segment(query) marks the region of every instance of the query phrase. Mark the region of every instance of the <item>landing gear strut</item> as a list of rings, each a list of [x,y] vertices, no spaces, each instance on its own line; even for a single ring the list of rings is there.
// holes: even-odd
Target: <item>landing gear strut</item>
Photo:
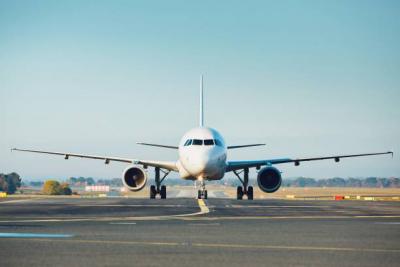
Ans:
[[[243,199],[243,196],[246,195],[248,200],[253,200],[253,188],[252,186],[248,186],[249,173],[249,169],[248,168],[244,168],[242,172],[233,171],[233,172],[238,178],[242,184],[244,186],[238,186],[237,189],[237,199],[239,200]],[[240,176],[240,175],[243,171],[243,180]]]
[[[201,185],[201,190],[198,190],[198,199],[206,199],[208,198],[208,194],[206,189],[205,188],[205,182],[202,180],[200,181]]]
[[[166,177],[170,172],[171,171],[165,171],[161,169],[158,167],[156,167],[155,170],[155,181],[156,185],[151,185],[150,188],[150,199],[155,199],[157,194],[159,194],[161,199],[166,199],[166,186],[161,184]],[[160,172],[163,172],[164,175],[161,179],[160,176]]]

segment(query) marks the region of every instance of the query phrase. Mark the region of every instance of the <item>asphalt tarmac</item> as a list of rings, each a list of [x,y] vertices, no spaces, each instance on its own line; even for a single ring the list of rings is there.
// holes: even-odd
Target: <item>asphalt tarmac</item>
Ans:
[[[302,201],[269,199],[257,200],[209,199],[205,201],[189,198],[174,198],[163,200],[157,200],[129,198],[49,198],[19,199],[10,198],[0,200],[0,266],[226,266],[400,266],[400,202],[336,201]]]

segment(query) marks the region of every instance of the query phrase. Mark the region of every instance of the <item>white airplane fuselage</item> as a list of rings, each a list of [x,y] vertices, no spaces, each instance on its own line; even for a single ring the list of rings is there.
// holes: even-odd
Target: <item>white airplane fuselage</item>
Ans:
[[[222,179],[225,173],[227,156],[227,147],[223,138],[219,132],[214,129],[206,127],[199,127],[190,130],[183,136],[179,144],[179,158],[177,165],[181,178],[189,180],[217,180]]]

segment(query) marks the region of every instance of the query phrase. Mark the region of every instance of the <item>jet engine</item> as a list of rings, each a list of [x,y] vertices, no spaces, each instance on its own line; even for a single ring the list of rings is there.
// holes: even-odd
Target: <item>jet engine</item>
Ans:
[[[282,181],[281,174],[279,170],[273,167],[265,167],[259,171],[257,178],[258,185],[260,189],[264,192],[268,193],[272,193],[276,191],[280,188]]]
[[[124,170],[122,178],[123,184],[131,191],[140,191],[146,185],[147,179],[147,175],[146,171],[142,168],[137,166],[130,166]]]

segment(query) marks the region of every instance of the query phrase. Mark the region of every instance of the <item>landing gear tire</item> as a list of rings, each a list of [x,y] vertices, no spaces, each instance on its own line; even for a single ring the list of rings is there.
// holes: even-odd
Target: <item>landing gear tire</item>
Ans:
[[[198,190],[198,197],[196,198],[201,199],[207,199],[208,197],[208,195],[207,190],[201,191],[203,190]]]
[[[157,193],[156,191],[156,187],[153,185],[151,185],[150,188],[150,199],[155,199]]]
[[[253,200],[253,187],[251,186],[249,186],[247,190],[247,194],[248,200]]]
[[[243,188],[240,186],[238,186],[237,189],[237,200],[242,200],[243,196]]]
[[[163,185],[161,187],[160,193],[161,199],[166,199],[166,187],[167,186]]]

